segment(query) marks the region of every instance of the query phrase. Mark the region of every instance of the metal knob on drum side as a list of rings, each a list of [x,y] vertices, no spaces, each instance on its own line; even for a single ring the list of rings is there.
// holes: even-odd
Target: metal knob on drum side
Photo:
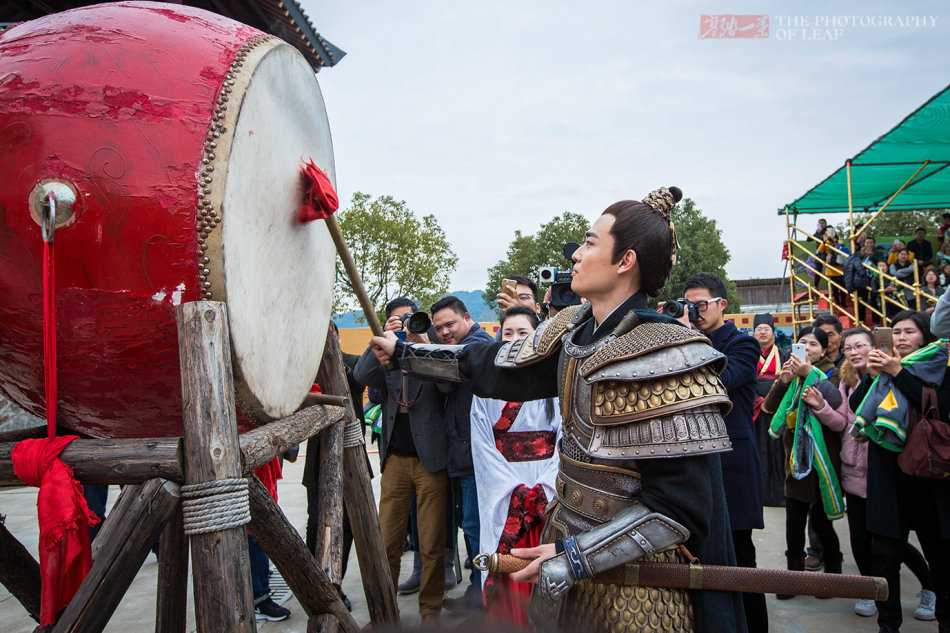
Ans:
[[[29,206],[31,215],[34,221],[43,228],[44,217],[48,217],[49,209],[49,198],[51,194],[55,200],[55,219],[53,227],[56,231],[67,228],[75,223],[81,211],[81,205],[76,187],[67,181],[55,179],[44,179],[36,184],[29,195]]]

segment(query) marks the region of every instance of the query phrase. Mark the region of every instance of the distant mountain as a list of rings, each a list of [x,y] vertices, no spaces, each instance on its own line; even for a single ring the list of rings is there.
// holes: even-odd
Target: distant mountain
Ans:
[[[483,291],[479,289],[474,291],[457,291],[449,293],[460,299],[465,305],[474,321],[479,322],[494,322],[498,320],[498,316],[492,308],[492,307],[485,303],[482,297]]]
[[[474,321],[479,322],[496,322],[498,317],[494,310],[482,298],[482,289],[474,291],[454,291],[449,293],[460,299],[465,305]],[[344,313],[332,315],[332,319],[338,328],[347,328],[368,327],[366,322],[362,320],[363,311],[352,311]],[[428,311],[428,305],[422,309]],[[357,322],[357,317],[361,318],[360,322]]]

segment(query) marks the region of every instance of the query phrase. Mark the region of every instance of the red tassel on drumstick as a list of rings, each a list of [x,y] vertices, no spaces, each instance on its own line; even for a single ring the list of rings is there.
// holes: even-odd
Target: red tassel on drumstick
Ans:
[[[312,158],[302,162],[302,171],[307,183],[304,204],[298,209],[298,221],[302,223],[318,219],[325,220],[331,236],[374,336],[383,336],[383,331],[376,315],[375,310],[366,292],[353,259],[346,245],[341,231],[333,214],[339,207],[338,198],[333,186],[325,172],[314,164]]]
[[[299,223],[303,223],[319,219],[328,219],[339,207],[338,197],[326,173],[314,163],[312,159],[303,162],[302,168],[304,175],[308,181],[303,204],[299,208],[297,218]]]

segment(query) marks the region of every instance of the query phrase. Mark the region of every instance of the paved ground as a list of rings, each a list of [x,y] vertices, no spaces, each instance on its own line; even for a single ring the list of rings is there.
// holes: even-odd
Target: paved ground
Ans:
[[[853,601],[841,599],[820,600],[812,597],[801,597],[779,603],[772,595],[767,597],[772,633],[826,633],[832,631],[877,631],[876,619],[857,616],[852,611]],[[110,633],[136,633],[154,629],[157,565],[155,555],[149,555],[106,630]],[[0,513],[6,515],[7,528],[37,556],[36,488],[0,488]],[[759,566],[784,568],[784,509],[766,507],[766,529],[756,533]],[[303,462],[303,453],[295,464],[285,464],[285,478],[279,485],[280,504],[293,524],[302,533],[306,520],[305,490],[300,484]],[[0,631],[7,633],[26,633],[34,630],[35,624],[12,596],[0,585]],[[908,633],[936,632],[936,622],[921,622],[913,619],[912,614],[917,602],[915,595],[919,587],[910,572],[904,570],[902,597],[905,621],[902,630]],[[343,587],[353,603],[353,616],[362,627],[369,619],[354,551]],[[276,623],[260,623],[258,629],[265,633],[306,633],[306,617],[291,595],[284,604],[293,612],[287,621]],[[403,624],[411,627],[418,623],[417,595],[398,597]],[[850,557],[845,521],[835,523],[845,554],[845,573],[858,573]],[[463,619],[453,616],[442,616],[448,630],[453,630]],[[402,579],[408,575],[412,563],[411,554],[404,554]],[[452,597],[462,595],[466,584],[461,584],[447,594]],[[189,631],[194,631],[194,619],[192,611],[188,619]],[[118,488],[110,489],[110,503],[118,495]],[[374,482],[374,491],[379,498],[378,477]]]

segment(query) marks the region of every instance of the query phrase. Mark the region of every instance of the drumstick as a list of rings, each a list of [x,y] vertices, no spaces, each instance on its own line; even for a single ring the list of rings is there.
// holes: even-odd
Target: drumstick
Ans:
[[[358,271],[346,244],[341,231],[334,215],[329,215],[325,220],[331,236],[335,244],[353,288],[372,332],[376,336],[384,336],[383,330],[378,319],[373,306],[363,285]]]

